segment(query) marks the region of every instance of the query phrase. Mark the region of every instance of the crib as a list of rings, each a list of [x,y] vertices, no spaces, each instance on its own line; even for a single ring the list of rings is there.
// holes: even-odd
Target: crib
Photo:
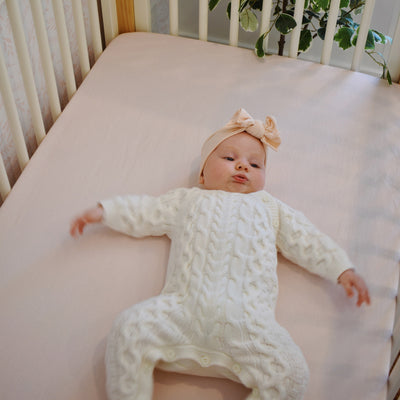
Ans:
[[[1,363],[0,392],[1,399],[105,399],[104,351],[107,334],[116,315],[131,305],[159,293],[163,284],[169,245],[166,237],[133,240],[100,227],[91,227],[79,241],[68,236],[70,218],[101,199],[123,193],[161,194],[174,187],[196,185],[200,146],[209,135],[227,121],[234,111],[242,106],[261,120],[268,113],[276,116],[283,140],[280,152],[268,155],[267,190],[302,212],[343,246],[369,285],[373,304],[359,309],[339,288],[305,272],[280,256],[278,271],[280,285],[277,318],[301,347],[310,367],[311,377],[305,400],[350,399],[395,400],[400,394],[400,309],[397,305],[399,288],[400,188],[399,169],[400,147],[400,21],[394,32],[387,63],[394,83],[358,71],[376,2],[366,1],[349,70],[330,65],[340,0],[332,0],[319,62],[297,59],[304,3],[296,2],[293,17],[298,23],[289,36],[290,44],[287,56],[270,55],[260,60],[253,51],[239,46],[239,0],[232,0],[227,43],[210,42],[208,23],[211,16],[208,0],[198,0],[198,35],[192,38],[179,36],[183,1],[169,0],[169,34],[152,33],[152,3],[148,0],[74,0],[70,2],[29,0],[29,9],[38,43],[36,48],[25,34],[21,1],[5,0],[0,5],[6,8],[21,71],[21,79],[31,115],[35,145],[30,147],[15,92],[14,78],[0,50],[0,84],[3,107],[1,129],[11,131],[13,155],[22,172],[17,178],[0,154],[0,270]],[[236,383],[222,379],[175,374],[156,370],[154,399],[243,399],[248,389]],[[63,73],[63,88],[56,82],[53,49],[49,44],[49,23],[44,17],[50,6],[54,15],[53,32],[59,43],[58,55]],[[39,95],[29,52],[36,51],[42,67],[46,106]],[[273,12],[274,1],[264,0],[260,17],[262,33]],[[77,57],[72,57],[65,11],[72,16]],[[268,49],[268,36],[263,45]]]

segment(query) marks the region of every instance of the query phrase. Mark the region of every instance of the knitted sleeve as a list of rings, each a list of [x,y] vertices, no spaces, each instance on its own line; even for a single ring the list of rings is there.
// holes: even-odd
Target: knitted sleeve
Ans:
[[[117,197],[99,202],[104,210],[102,223],[115,230],[129,235],[135,237],[170,235],[175,224],[179,208],[187,190],[185,189],[176,189],[170,191],[162,196],[156,197],[145,195],[136,195]]]
[[[279,210],[279,227],[277,235],[277,248],[286,258],[311,272],[330,280],[336,282],[339,276],[346,270],[354,267],[344,250],[337,245],[331,238],[321,232],[301,213],[296,211],[280,201],[277,201]]]

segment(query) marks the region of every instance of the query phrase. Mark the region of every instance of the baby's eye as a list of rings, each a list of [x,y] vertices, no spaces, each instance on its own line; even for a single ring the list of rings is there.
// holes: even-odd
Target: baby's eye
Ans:
[[[251,166],[254,168],[259,168],[259,165],[255,163],[251,163]]]
[[[229,156],[223,158],[227,160],[230,161],[234,161],[234,158]]]

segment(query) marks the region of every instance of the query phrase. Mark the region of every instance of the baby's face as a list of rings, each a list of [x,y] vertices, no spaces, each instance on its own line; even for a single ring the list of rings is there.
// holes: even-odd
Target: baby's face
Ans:
[[[265,184],[265,160],[266,154],[263,146],[259,140],[247,133],[241,133],[230,137],[219,144],[206,161],[200,181],[204,188],[210,190],[222,190],[230,192],[247,193],[255,192],[263,189]]]

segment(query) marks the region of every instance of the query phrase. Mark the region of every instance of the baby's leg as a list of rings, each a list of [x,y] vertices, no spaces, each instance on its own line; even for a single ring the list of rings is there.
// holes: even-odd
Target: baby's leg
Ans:
[[[231,348],[233,357],[237,363],[236,366],[237,371],[244,370],[245,376],[249,375],[248,382],[242,382],[247,386],[253,388],[253,390],[246,400],[302,400],[307,386],[309,374],[307,364],[301,351],[291,338],[287,331],[274,321],[268,321],[264,326],[263,333],[258,329],[250,333],[250,338],[239,346],[234,346]]]
[[[163,349],[180,343],[181,335],[171,316],[179,310],[180,306],[174,297],[161,295],[140,303],[125,311],[116,319],[108,339],[106,355],[107,389],[109,400],[151,400],[153,391],[153,373],[154,367],[158,360],[163,357]]]

